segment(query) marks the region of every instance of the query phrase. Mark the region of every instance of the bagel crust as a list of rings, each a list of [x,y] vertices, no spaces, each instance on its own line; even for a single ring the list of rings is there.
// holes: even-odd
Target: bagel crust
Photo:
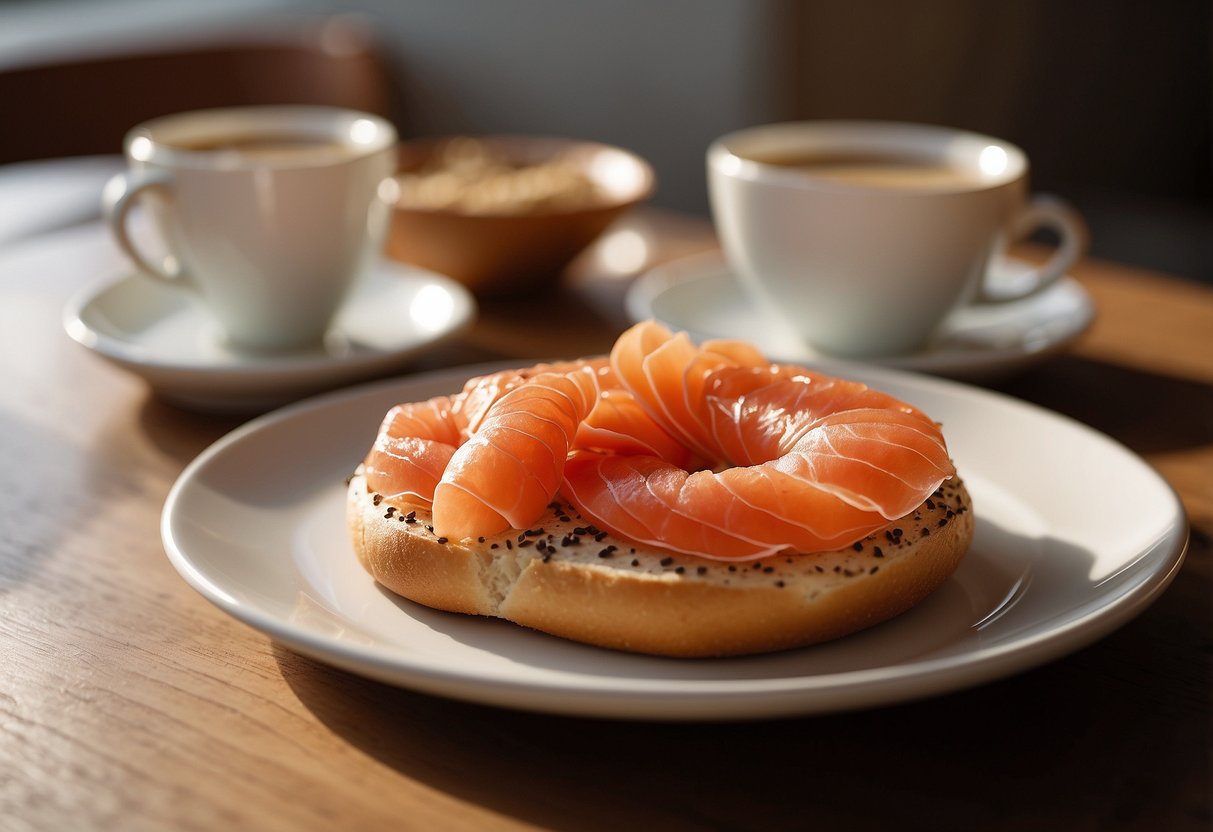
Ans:
[[[883,622],[918,604],[953,573],[972,541],[974,521],[967,492],[959,477],[947,481],[916,510],[844,550],[823,553],[780,555],[749,561],[724,561],[665,551],[627,542],[585,523],[568,504],[556,501],[532,528],[474,540],[450,541],[434,535],[428,510],[407,504],[393,505],[369,491],[359,472],[350,480],[347,497],[347,520],[353,547],[364,568],[384,587],[412,601],[441,610],[503,618],[523,626],[584,643],[631,652],[680,657],[729,656],[782,650],[834,639]]]

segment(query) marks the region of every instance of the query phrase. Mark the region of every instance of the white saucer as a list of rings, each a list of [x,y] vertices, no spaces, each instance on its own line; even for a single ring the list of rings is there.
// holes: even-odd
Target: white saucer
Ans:
[[[277,354],[258,354],[239,351],[224,345],[217,325],[191,294],[133,273],[87,287],[68,302],[63,319],[66,332],[76,341],[110,361],[145,378],[160,397],[193,410],[248,413],[267,410],[308,395],[387,372],[452,335],[473,321],[476,304],[467,290],[450,278],[385,259],[365,278],[341,312],[323,344],[306,351]]]
[[[1096,310],[1086,290],[1070,277],[1064,277],[1046,291],[1030,298],[998,305],[964,308],[953,314],[930,347],[913,354],[867,359],[869,363],[967,380],[990,379],[1010,375],[1066,348],[1091,325]],[[629,289],[626,300],[627,315],[634,321],[653,318],[672,328],[688,331],[697,340],[712,338],[741,338],[756,344],[771,360],[806,364],[826,357],[805,344],[787,325],[762,313],[738,283],[720,251],[696,254],[664,265],[639,277]],[[1008,259],[994,266],[993,283],[1012,283],[1030,267],[1022,261]]]

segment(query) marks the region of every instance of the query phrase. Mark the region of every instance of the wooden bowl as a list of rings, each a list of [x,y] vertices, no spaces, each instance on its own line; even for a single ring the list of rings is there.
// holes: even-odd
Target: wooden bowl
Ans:
[[[604,144],[553,137],[488,136],[484,137],[453,137],[405,142],[400,145],[400,198],[395,205],[387,245],[388,256],[453,277],[481,297],[519,295],[553,282],[569,262],[604,231],[622,212],[649,197],[655,185],[651,165],[631,152]],[[519,181],[526,175],[541,184],[528,190]],[[483,167],[477,168],[476,154],[482,154]],[[438,173],[447,173],[446,181],[438,182]]]

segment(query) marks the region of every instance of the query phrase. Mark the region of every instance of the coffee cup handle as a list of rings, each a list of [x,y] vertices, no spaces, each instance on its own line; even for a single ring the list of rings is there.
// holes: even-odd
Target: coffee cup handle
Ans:
[[[1053,195],[1040,194],[1033,197],[1022,214],[1017,218],[1013,231],[1014,239],[1021,239],[1041,228],[1052,230],[1058,235],[1060,242],[1052,256],[1045,263],[1018,277],[1013,287],[992,287],[987,280],[981,286],[974,302],[990,304],[1019,300],[1039,293],[1056,283],[1086,251],[1088,236],[1086,226],[1079,213],[1066,201]]]
[[[163,281],[179,286],[187,284],[188,280],[176,262],[175,258],[166,257],[162,265],[156,264],[143,255],[133,241],[127,226],[130,210],[144,192],[154,189],[169,190],[173,179],[168,172],[151,170],[129,170],[114,175],[104,187],[102,197],[103,213],[110,226],[118,245],[143,273]]]

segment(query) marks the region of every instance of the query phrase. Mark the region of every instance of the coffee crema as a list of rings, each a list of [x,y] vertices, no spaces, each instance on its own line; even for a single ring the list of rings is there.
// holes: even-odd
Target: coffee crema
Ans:
[[[815,178],[835,183],[890,188],[913,189],[953,189],[974,187],[984,183],[980,173],[963,167],[939,161],[907,156],[883,155],[860,153],[807,153],[803,151],[791,151],[786,153],[746,154],[746,158],[763,164],[793,169]]]
[[[161,143],[170,148],[191,152],[221,154],[256,162],[267,163],[301,162],[311,159],[339,159],[353,155],[354,147],[331,138],[292,134],[286,135],[263,134],[259,135],[247,135],[208,137],[195,140],[165,141]]]

